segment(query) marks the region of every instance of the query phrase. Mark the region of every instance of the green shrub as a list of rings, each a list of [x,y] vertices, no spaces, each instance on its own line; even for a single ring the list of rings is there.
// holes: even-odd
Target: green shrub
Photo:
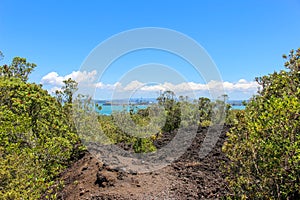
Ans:
[[[153,141],[151,139],[147,138],[137,138],[134,143],[133,146],[133,150],[134,148],[135,153],[145,153],[152,152],[156,150],[155,146],[153,145]]]
[[[70,128],[70,120],[66,114],[62,105],[53,97],[49,95],[47,91],[43,90],[40,85],[30,83],[26,83],[28,75],[35,65],[26,62],[26,59],[20,58],[15,58],[11,66],[0,66],[0,199],[38,199],[45,190],[54,183],[55,177],[77,156],[80,151],[80,142],[77,136]],[[29,68],[25,69],[28,64]]]
[[[153,141],[152,137],[145,137],[150,133],[144,132],[140,132],[141,136],[137,136],[131,135],[122,130],[114,121],[114,117],[112,116],[99,116],[99,121],[101,129],[106,137],[110,140],[110,144],[126,143],[127,144],[133,147],[133,150],[137,153],[141,153],[152,152],[156,150],[155,146],[153,145]],[[136,114],[131,114],[132,119],[136,126],[141,126],[148,125],[148,116],[142,116],[138,113]],[[125,113],[119,113],[119,115],[128,115]],[[103,143],[103,140],[100,142]]]
[[[231,161],[226,166],[227,178],[229,185],[235,198],[250,199],[300,199],[300,117],[299,113],[300,109],[300,61],[299,57],[300,53],[300,48],[296,52],[292,51],[286,64],[288,71],[282,71],[278,73],[274,73],[257,79],[262,88],[258,96],[254,97],[246,107],[244,114],[239,116],[239,123],[234,126],[228,133],[228,139],[222,148]]]

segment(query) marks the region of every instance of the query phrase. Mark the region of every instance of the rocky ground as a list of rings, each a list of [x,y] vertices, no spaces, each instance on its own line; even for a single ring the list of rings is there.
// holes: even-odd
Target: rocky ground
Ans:
[[[86,153],[81,159],[76,162],[61,175],[61,179],[64,180],[65,186],[63,190],[59,192],[58,199],[69,199],[67,200],[88,199],[94,200],[101,199],[196,199],[221,199],[228,191],[226,183],[220,169],[221,163],[227,161],[225,155],[220,151],[226,137],[226,133],[229,127],[224,127],[217,143],[209,154],[203,158],[199,158],[199,150],[207,133],[207,129],[201,129],[194,139],[192,144],[182,156],[174,162],[167,166],[156,171],[145,173],[138,173],[134,172],[128,173],[120,168],[112,168],[90,154]],[[166,135],[156,142],[157,149],[163,147],[174,136]]]

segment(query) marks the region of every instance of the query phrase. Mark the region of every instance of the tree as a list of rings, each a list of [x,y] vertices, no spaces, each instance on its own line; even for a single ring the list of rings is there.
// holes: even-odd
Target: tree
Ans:
[[[0,66],[0,76],[9,78],[13,77],[21,79],[25,83],[28,79],[29,74],[33,71],[36,66],[36,64],[27,62],[26,59],[27,58],[15,57],[10,65],[6,65]],[[0,57],[3,56],[2,52]]]
[[[25,58],[15,58],[10,66],[5,65],[1,67],[0,86],[0,189],[0,199],[39,199],[41,195],[47,188],[53,184],[53,180],[63,169],[69,165],[72,160],[77,158],[81,148],[79,139],[73,130],[71,130],[67,123],[71,120],[65,113],[62,105],[53,97],[49,95],[47,91],[42,89],[41,86],[33,83],[27,83],[28,76],[35,66],[34,64],[27,63]]]
[[[163,105],[167,110],[172,108],[173,107],[175,103],[175,98],[174,100],[175,94],[173,91],[166,90],[168,91],[163,92],[157,99],[157,100],[159,104],[159,105]]]
[[[220,96],[223,98],[223,102],[226,103],[229,97],[227,94],[224,94]]]
[[[181,120],[181,115],[180,102],[177,102],[175,99],[175,93],[172,91],[166,91],[162,93],[157,99],[159,105],[164,106],[165,110],[166,121],[164,126],[162,129],[163,132],[171,132],[179,128]]]
[[[63,81],[64,85],[65,84],[62,88],[63,95],[65,99],[66,103],[67,103],[71,104],[73,101],[73,96],[78,89],[78,84],[74,79],[73,81],[70,77],[69,79]]]
[[[204,97],[200,97],[198,101],[199,109],[199,113],[200,127],[205,127],[211,125],[211,119],[213,110],[212,109],[212,105],[210,99]]]
[[[284,56],[287,61],[285,64],[287,70],[261,77],[256,79],[262,88],[258,95],[253,97],[247,105],[244,114],[240,116],[239,121],[229,132],[227,142],[224,144],[223,149],[230,161],[228,165],[226,165],[227,179],[235,197],[246,199],[300,199],[300,193],[300,117],[299,113],[300,107],[300,77],[299,60],[300,48],[296,51],[292,50],[289,56]]]

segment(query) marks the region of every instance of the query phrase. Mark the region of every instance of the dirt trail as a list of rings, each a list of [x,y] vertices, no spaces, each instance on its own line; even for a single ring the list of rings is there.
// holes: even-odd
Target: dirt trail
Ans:
[[[208,129],[201,130],[194,139],[192,144],[188,149],[186,153],[180,157],[177,161],[162,169],[153,172],[140,174],[138,173],[127,173],[121,170],[112,169],[101,162],[88,153],[81,159],[75,163],[60,176],[65,182],[65,186],[58,196],[59,199],[75,200],[80,199],[89,199],[93,200],[102,199],[193,199],[219,199],[226,194],[227,190],[226,184],[222,175],[219,169],[222,161],[227,161],[221,150],[228,127],[224,127],[221,135],[213,150],[203,159],[199,159],[198,153]],[[155,144],[159,148],[164,145],[169,140],[171,136],[165,135],[166,136]]]

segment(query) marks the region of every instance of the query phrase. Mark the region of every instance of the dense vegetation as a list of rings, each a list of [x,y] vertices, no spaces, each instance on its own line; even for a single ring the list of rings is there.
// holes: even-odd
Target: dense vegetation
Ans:
[[[239,114],[237,123],[228,134],[228,140],[223,149],[227,155],[231,162],[226,167],[228,175],[228,181],[233,193],[233,198],[244,199],[300,199],[300,104],[300,48],[296,51],[292,50],[288,57],[284,55],[287,60],[285,64],[286,69],[257,79],[257,82],[262,86],[258,96],[254,96],[244,111]]]
[[[0,199],[37,199],[47,188],[53,184],[54,179],[72,160],[77,158],[82,148],[78,137],[75,133],[69,118],[68,104],[62,104],[55,98],[51,96],[37,84],[27,82],[28,76],[35,66],[35,64],[29,63],[23,58],[15,57],[10,65],[4,65],[0,67]]]

